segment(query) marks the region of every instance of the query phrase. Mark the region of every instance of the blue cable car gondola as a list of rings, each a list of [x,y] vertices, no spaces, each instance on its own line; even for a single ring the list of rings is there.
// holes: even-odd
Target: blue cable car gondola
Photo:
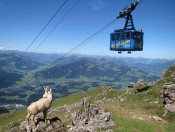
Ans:
[[[143,40],[144,32],[143,34],[142,30],[138,31],[135,29],[132,16],[131,13],[136,7],[138,5],[139,1],[132,3],[130,7],[126,7],[124,11],[119,13],[119,16],[118,14],[117,19],[120,18],[124,18],[124,16],[126,20],[125,24],[124,29],[115,30],[114,32],[110,34],[110,50],[114,51],[118,51],[118,53],[121,53],[123,51],[128,51],[128,53],[131,53],[131,51],[142,51],[143,49]]]

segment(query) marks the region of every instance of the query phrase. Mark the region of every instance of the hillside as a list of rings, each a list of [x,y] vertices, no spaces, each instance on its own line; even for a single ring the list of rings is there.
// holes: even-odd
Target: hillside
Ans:
[[[82,76],[89,77],[111,77],[109,76],[114,77],[118,80],[114,80],[117,81],[121,79],[118,77],[128,76],[131,82],[135,82],[138,78],[138,77],[142,77],[146,79],[147,80],[152,80],[154,79],[148,76],[142,71],[135,68],[131,68],[116,62],[110,60],[104,59],[85,58],[81,58],[69,63],[65,65],[57,66],[51,68],[40,72],[41,75],[46,78],[59,78],[63,77],[68,78],[78,78]],[[133,76],[133,78],[130,77]],[[48,74],[49,72],[49,76]]]
[[[15,51],[10,51],[8,52],[0,52],[0,66],[1,64],[0,73],[1,73],[0,80],[0,95],[2,95],[0,98],[1,104],[8,104],[17,103],[27,105],[41,96],[42,87],[46,85],[50,85],[57,94],[55,94],[55,98],[61,97],[77,92],[86,91],[89,89],[100,86],[112,86],[118,89],[124,88],[132,83],[137,81],[139,78],[143,78],[147,81],[151,81],[155,80],[159,78],[156,74],[152,74],[147,71],[141,70],[137,68],[128,65],[124,62],[125,60],[109,58],[107,57],[101,57],[97,56],[91,57],[86,56],[78,55],[69,56],[61,60],[57,64],[52,67],[47,66],[54,63],[53,62],[61,56],[61,54],[56,55],[56,54],[27,53],[21,60],[20,62],[15,65],[13,69],[9,73],[9,70],[12,66],[17,60],[21,54],[21,52]],[[134,60],[138,63],[137,59]],[[162,73],[161,69],[159,73]]]
[[[71,128],[71,124],[72,114],[80,108],[79,103],[84,97],[89,97],[91,102],[101,109],[107,112],[111,112],[111,118],[116,124],[112,126],[107,128],[98,128],[97,132],[98,131],[104,131],[108,130],[113,131],[124,132],[122,131],[129,132],[137,131],[140,132],[157,132],[155,131],[164,132],[174,132],[175,128],[175,108],[174,112],[166,111],[167,106],[172,105],[172,107],[175,103],[174,98],[170,98],[172,103],[168,104],[164,104],[165,95],[162,92],[168,84],[168,86],[171,90],[175,89],[174,84],[175,86],[175,66],[173,66],[164,73],[160,80],[151,83],[147,83],[143,80],[139,80],[138,82],[134,84],[134,88],[130,88],[126,90],[119,91],[111,87],[100,87],[84,92],[73,94],[54,101],[52,105],[52,109],[50,110],[49,119],[55,119],[56,117],[60,119],[64,125],[62,127],[62,131],[72,130],[75,128]],[[26,113],[26,110],[12,112],[9,114],[1,114],[0,116],[2,121],[0,122],[1,128],[1,132],[7,128],[7,124],[11,123],[9,124],[8,129],[15,130],[19,129],[15,126],[19,126],[21,122],[25,119]],[[169,97],[174,97],[174,94]]]

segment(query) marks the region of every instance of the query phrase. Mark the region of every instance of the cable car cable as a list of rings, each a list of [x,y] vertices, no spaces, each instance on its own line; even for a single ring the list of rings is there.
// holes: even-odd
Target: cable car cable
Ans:
[[[66,56],[74,51],[76,51],[77,48],[81,46],[86,44],[86,43],[97,35],[106,28],[112,24],[118,19],[120,18],[117,18],[113,20],[102,28],[89,37],[81,43],[79,44],[75,47],[62,56],[58,59],[52,64],[51,64],[42,70],[45,70],[53,66],[57,63],[62,59],[66,57]]]
[[[55,64],[56,66],[56,62],[57,63],[64,58],[69,54],[76,51],[76,49],[77,49],[81,46],[85,45],[86,43],[97,35],[106,28],[112,24],[118,19],[120,18],[117,18],[113,20],[102,28],[86,39],[81,43],[76,46],[65,54],[58,59],[52,64],[49,65],[45,68],[41,70],[45,70],[54,66]],[[107,73],[113,77],[116,77],[114,75]],[[141,0],[142,3],[144,1],[142,0]],[[41,77],[44,75],[39,76]],[[140,4],[140,0],[139,3]]]
[[[46,36],[34,50],[34,52],[42,45],[51,34],[56,28],[64,19],[71,11],[77,4],[79,1],[80,0],[76,0],[76,1],[72,6],[65,14],[57,23],[53,28]]]
[[[56,63],[57,63],[64,58],[69,54],[76,51],[80,46],[84,46],[87,42],[93,38],[106,28],[112,24],[118,19],[120,18],[117,18],[115,19],[99,30],[92,35],[86,39],[81,43],[76,46],[65,54],[58,59],[52,64],[49,65],[45,68],[41,70],[46,70],[56,65]],[[109,73],[105,72],[103,73],[106,73],[111,76],[115,78],[115,76]],[[138,5],[139,4],[140,4],[142,3],[139,3],[144,1],[143,0],[139,1]],[[40,73],[42,74],[38,77],[42,77],[44,74]],[[64,65],[66,65],[65,63]]]
[[[74,51],[76,51],[77,48],[83,45],[84,45],[90,40],[96,36],[100,33],[105,29],[114,23],[117,19],[116,18],[110,22],[96,32],[82,42],[70,50],[62,56],[59,58],[53,63],[49,65],[45,68],[42,70],[45,70],[52,67],[61,60],[66,57],[66,56]]]
[[[30,44],[26,49],[21,55],[18,59],[12,66],[9,71],[9,72],[14,68],[16,64],[20,62],[21,59],[27,51],[34,43],[41,34],[46,28],[55,17],[58,13],[63,7],[67,2],[69,0],[65,0],[64,2],[58,9],[54,14],[49,20],[39,33]]]

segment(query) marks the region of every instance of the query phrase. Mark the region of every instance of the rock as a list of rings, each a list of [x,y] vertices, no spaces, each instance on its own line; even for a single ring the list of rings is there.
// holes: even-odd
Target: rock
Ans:
[[[20,131],[25,131],[26,130],[26,128],[29,129],[29,127],[27,121],[24,121],[20,123],[19,129],[20,129]],[[27,127],[28,127],[28,128]]]
[[[134,114],[133,113],[132,118],[140,120],[146,120],[145,117],[145,115],[140,115]]]
[[[156,122],[164,122],[165,124],[165,121],[161,118],[157,116],[149,116],[149,119]]]
[[[105,131],[103,132],[113,132],[113,130],[109,129]]]
[[[39,117],[35,120],[37,120],[36,122],[36,126],[34,126],[30,124],[28,125],[27,121],[25,121],[21,122],[19,127],[18,131],[25,132],[41,131],[52,132],[56,132],[62,129],[63,129],[63,125],[61,121],[58,117],[54,117],[54,118],[48,120],[46,125],[45,121],[44,123],[44,119],[42,119]]]
[[[10,129],[8,132],[19,132],[19,130],[16,126],[15,128]]]
[[[159,100],[157,99],[154,101],[149,103],[152,104],[159,104]]]
[[[174,77],[175,75],[175,71],[170,75]]]
[[[68,124],[66,129],[70,132],[94,132],[96,129],[101,128],[107,128],[115,125],[115,122],[111,120],[111,115],[109,112],[105,112],[97,107],[96,105],[89,102],[89,98],[83,98],[81,101],[81,102],[74,103],[69,105],[60,106],[55,108],[51,108],[48,112],[48,115],[50,115],[50,117],[54,117],[55,118],[48,119],[46,125],[43,119],[43,115],[44,114],[40,113],[36,116],[35,115],[35,120],[36,126],[34,126],[31,124],[28,125],[27,121],[19,121],[21,122],[20,125],[14,128],[12,128],[8,131],[13,132],[38,132],[43,132],[41,131],[50,132],[66,131],[64,130],[63,129],[63,124],[59,118],[55,116],[57,111],[64,111],[67,116],[65,117],[69,118],[70,114],[71,111],[76,109],[79,108],[76,112],[72,114],[72,124]],[[105,100],[99,100],[100,103],[105,102],[103,101],[109,100],[107,99]],[[110,89],[106,90],[109,91],[110,91]]]
[[[126,94],[134,94],[132,95],[136,94],[140,92],[146,91],[145,94],[148,94],[150,91],[148,89],[153,86],[156,82],[153,82],[147,83],[144,79],[140,78],[137,82],[130,86],[129,85],[127,91],[126,89]]]
[[[140,78],[137,82],[137,84],[145,84],[146,83],[144,79],[142,78]]]
[[[147,102],[151,100],[149,99],[146,99],[142,101]]]
[[[102,120],[104,120],[106,122],[110,120],[111,118],[111,114],[108,112],[104,113],[106,112],[102,112],[102,116],[101,114]]]
[[[163,103],[165,106],[165,111],[164,115],[166,115],[167,112],[175,112],[175,84],[171,83],[173,82],[167,82],[169,83],[165,83],[163,86],[162,93],[161,91],[163,99]]]
[[[72,114],[72,125],[73,126],[69,127],[68,132],[93,132],[98,128],[106,128],[112,126],[116,125],[115,124],[112,120],[111,118],[111,114],[108,112],[104,112],[104,111],[99,109],[96,105],[93,104],[88,101],[88,98],[84,98],[82,101],[81,105],[80,110],[79,110],[75,113]]]
[[[97,105],[91,104],[90,105],[90,113],[92,117],[93,117],[98,114],[99,110],[96,106]]]
[[[171,101],[175,102],[175,93],[171,93],[169,94]]]
[[[123,102],[125,100],[122,98],[120,98],[120,102]]]
[[[165,105],[166,110],[169,112],[175,112],[175,103],[171,104],[169,104]]]
[[[142,117],[139,117],[136,119],[141,120],[146,120]]]
[[[169,98],[171,100],[175,98],[175,84],[169,83],[167,83],[163,85],[163,88],[162,93],[164,98]]]
[[[107,98],[108,97],[104,97],[103,100],[106,100]]]
[[[48,125],[44,122],[45,121],[40,118],[38,118],[37,121],[37,130],[42,130],[46,128],[47,126]]]
[[[9,128],[14,126],[14,123],[12,122],[8,124],[8,126]]]
[[[136,91],[136,90],[133,85],[133,87],[129,87],[128,85],[128,89],[127,87],[125,94],[129,94],[132,95],[130,94],[134,95]]]

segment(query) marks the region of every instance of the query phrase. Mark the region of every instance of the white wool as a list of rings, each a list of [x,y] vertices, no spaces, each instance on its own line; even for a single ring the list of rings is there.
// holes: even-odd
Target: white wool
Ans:
[[[52,89],[48,90],[48,86],[46,87],[44,87],[45,92],[43,96],[43,98],[42,98],[37,101],[30,104],[27,109],[28,114],[26,118],[29,124],[29,119],[31,118],[33,124],[35,125],[34,121],[34,117],[40,112],[43,112],[45,121],[46,123],[46,119],[47,113],[51,105],[52,101],[52,94],[51,90]]]

